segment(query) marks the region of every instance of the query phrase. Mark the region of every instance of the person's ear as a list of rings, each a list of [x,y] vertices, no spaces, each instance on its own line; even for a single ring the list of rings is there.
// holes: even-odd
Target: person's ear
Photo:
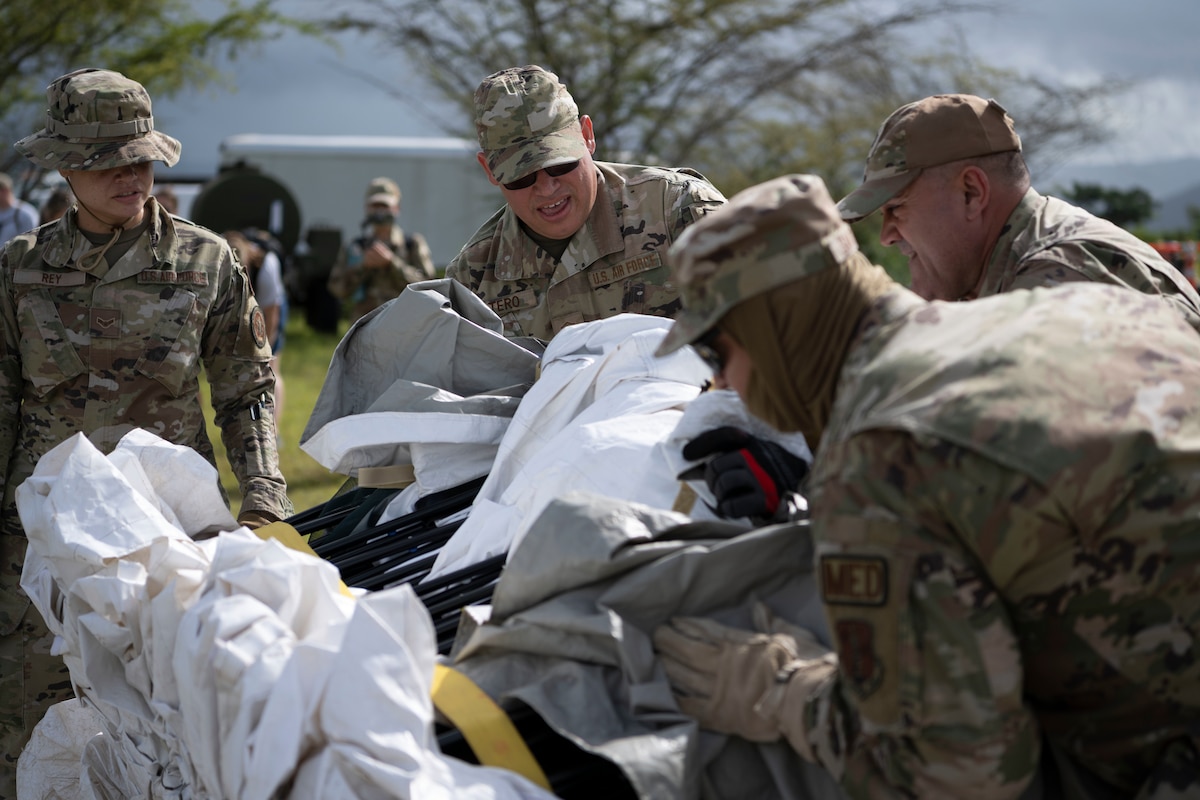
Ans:
[[[595,153],[596,143],[592,122],[588,115],[581,115],[580,122],[582,135],[590,155]]]
[[[477,160],[491,184],[498,187],[501,184],[495,178],[486,160],[484,153],[481,151],[477,153]]]
[[[963,199],[965,209],[968,219],[979,218],[987,208],[990,201],[991,188],[988,174],[981,168],[974,165],[968,165],[959,173],[957,189]]]

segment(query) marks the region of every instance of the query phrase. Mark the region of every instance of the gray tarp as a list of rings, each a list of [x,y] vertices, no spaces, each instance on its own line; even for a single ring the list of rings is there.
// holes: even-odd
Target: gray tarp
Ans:
[[[542,347],[533,339],[505,339],[499,319],[480,299],[455,281],[444,279],[411,284],[398,297],[358,320],[337,346],[319,396],[300,440],[303,449],[332,471],[353,475],[359,467],[413,463],[409,445],[447,443],[453,447],[489,446],[492,455],[506,422],[535,378]],[[442,422],[430,440],[432,423]],[[442,457],[454,461],[453,451]]]
[[[553,728],[583,748],[619,764],[641,798],[838,798],[842,792],[824,771],[801,760],[784,742],[761,746],[700,730],[677,710],[649,639],[654,628],[675,614],[705,616],[750,629],[752,606],[761,599],[781,618],[814,630],[823,641],[829,640],[812,573],[812,544],[805,524],[780,525],[751,530],[723,522],[694,523],[677,514],[592,495],[574,493],[550,503],[512,553],[495,593],[489,622],[474,629],[456,653],[456,666],[498,700],[517,699],[531,707]]]

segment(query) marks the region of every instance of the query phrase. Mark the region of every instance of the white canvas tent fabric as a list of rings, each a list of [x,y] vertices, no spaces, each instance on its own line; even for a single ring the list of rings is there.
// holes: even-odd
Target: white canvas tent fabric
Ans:
[[[60,704],[22,755],[17,772],[21,796],[43,798],[368,798],[543,798],[552,796],[511,772],[473,766],[441,755],[433,736],[430,686],[437,648],[429,616],[409,586],[354,599],[342,593],[333,566],[238,528],[198,542],[188,536],[207,528],[223,503],[207,508],[153,491],[156,485],[217,486],[213,471],[197,482],[193,454],[135,430],[108,459],[79,434],[52,450],[18,491],[18,506],[30,543],[21,584],[48,623],[87,712],[79,712],[79,699]],[[163,471],[158,482],[141,479],[147,463]]]
[[[662,318],[627,314],[596,322],[570,326],[558,334],[545,350],[540,377],[522,400],[499,447],[499,451],[467,519],[441,551],[430,577],[465,567],[509,550],[550,500],[569,491],[583,491],[669,509],[681,488],[670,462],[661,449],[711,373],[694,353],[686,348],[663,359],[653,354],[672,322]]]

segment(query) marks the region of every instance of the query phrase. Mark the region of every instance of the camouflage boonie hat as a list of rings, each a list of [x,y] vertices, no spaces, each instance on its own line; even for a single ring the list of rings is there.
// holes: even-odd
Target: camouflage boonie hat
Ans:
[[[661,357],[697,340],[741,301],[839,264],[859,250],[851,228],[842,221],[822,179],[809,175],[791,175],[770,180],[738,193],[725,204],[688,227],[668,252],[674,280],[679,289],[683,308],[655,354]]]
[[[141,84],[112,70],[81,69],[58,78],[47,87],[48,108],[45,128],[15,143],[14,148],[39,166],[48,169],[85,170],[102,170],[150,161],[161,161],[169,167],[177,163],[181,150],[180,141],[154,130],[150,96]]]
[[[366,204],[381,203],[399,206],[401,199],[401,191],[396,182],[386,177],[378,177],[371,180],[367,187],[365,199]]]
[[[577,161],[590,154],[582,135],[578,107],[568,91],[555,74],[534,64],[495,72],[483,80],[474,95],[475,121],[479,144],[494,178],[500,183],[508,183],[545,167]]]
[[[837,205],[843,219],[853,222],[868,216],[910,184],[923,169],[963,159],[1021,150],[1021,142],[1005,109],[994,100],[963,94],[934,95],[898,108],[885,120],[869,152],[862,185],[840,201]]]

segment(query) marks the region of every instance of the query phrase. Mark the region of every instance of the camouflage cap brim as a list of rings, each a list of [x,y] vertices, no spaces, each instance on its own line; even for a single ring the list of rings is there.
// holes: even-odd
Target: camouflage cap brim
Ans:
[[[915,180],[922,170],[914,170],[868,181],[839,201],[837,207],[842,219],[848,222],[856,222],[875,212]]]
[[[39,167],[54,170],[58,169],[95,171],[158,160],[170,168],[178,162],[182,147],[179,141],[163,133],[152,130],[136,138],[122,137],[106,141],[79,141],[48,133],[44,129],[15,143],[14,148]]]
[[[846,225],[840,225],[820,240],[790,249],[775,250],[770,243],[758,247],[753,259],[753,268],[734,270],[715,268],[716,273],[689,305],[677,313],[674,323],[655,352],[655,356],[664,356],[696,341],[716,325],[735,306],[744,300],[804,278],[826,268],[837,266],[859,250],[852,231]],[[786,241],[789,232],[783,231],[776,238]]]
[[[500,150],[488,151],[485,156],[494,178],[501,184],[511,182],[543,168],[580,160],[588,156],[590,152],[583,137],[581,124],[577,121],[565,127]]]
[[[693,342],[712,328],[735,306],[752,297],[841,264],[859,251],[852,229],[841,219],[823,181],[815,175],[787,175],[750,187],[735,195],[728,203],[689,226],[668,251],[673,280],[679,289],[683,308],[655,354],[662,356]]]

